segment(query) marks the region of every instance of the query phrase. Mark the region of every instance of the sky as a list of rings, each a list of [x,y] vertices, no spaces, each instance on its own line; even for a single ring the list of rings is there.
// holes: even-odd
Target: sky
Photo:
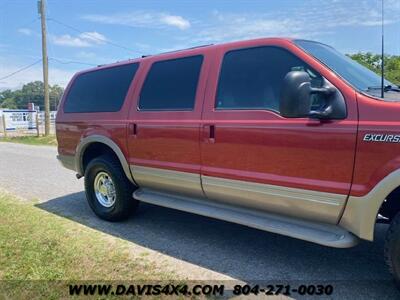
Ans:
[[[49,84],[66,85],[75,72],[101,64],[110,63],[140,56],[213,43],[218,43],[262,37],[290,37],[310,39],[329,44],[344,53],[369,52],[379,53],[381,45],[381,0],[282,0],[278,1],[258,0],[195,0],[191,1],[177,0],[47,0],[47,17],[49,72]],[[0,90],[20,88],[23,84],[35,80],[42,80],[41,51],[41,29],[36,0],[0,0]],[[385,7],[385,52],[394,55],[400,55],[400,0],[383,0]],[[27,68],[11,76],[11,74],[26,67]]]

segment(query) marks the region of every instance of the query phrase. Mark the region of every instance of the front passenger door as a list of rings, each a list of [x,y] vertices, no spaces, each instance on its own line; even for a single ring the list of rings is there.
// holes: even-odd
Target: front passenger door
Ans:
[[[219,50],[218,61],[211,73],[216,75],[210,79],[203,116],[203,138],[201,146],[202,158],[202,184],[206,196],[212,200],[246,208],[299,218],[336,224],[344,206],[350,189],[355,148],[357,116],[354,95],[344,94],[348,109],[347,119],[322,121],[305,118],[290,119],[282,117],[279,112],[280,92],[285,75],[292,70],[303,70],[309,73],[315,85],[321,84],[324,79],[319,72],[298,56],[283,47],[272,45],[255,45],[240,49],[226,47]]]

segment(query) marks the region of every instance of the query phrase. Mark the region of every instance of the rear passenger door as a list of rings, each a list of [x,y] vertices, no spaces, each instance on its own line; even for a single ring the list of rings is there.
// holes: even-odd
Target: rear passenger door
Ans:
[[[179,193],[199,197],[203,196],[200,180],[200,148],[199,144],[201,115],[206,78],[209,62],[205,53],[197,51],[191,51],[191,55],[181,56],[174,54],[163,55],[158,58],[148,58],[143,61],[144,69],[129,116],[128,144],[131,169],[135,181],[142,187],[155,189],[161,191]]]
[[[314,120],[307,118],[283,118],[279,112],[279,102],[282,83],[287,73],[293,70],[303,70],[309,73],[315,87],[321,86],[323,79],[320,71],[329,76],[329,71],[305,55],[297,48],[292,51],[273,45],[257,45],[249,45],[220,47],[210,76],[203,117],[204,125],[202,131],[202,183],[205,194],[210,199],[235,205],[293,217],[329,223],[336,223],[345,204],[350,188],[355,148],[357,117],[355,95],[342,88],[343,96],[347,102],[348,118],[341,120]],[[316,97],[313,105],[321,105],[320,100]],[[330,76],[330,80],[335,80],[335,76]],[[344,85],[336,79],[335,83]]]

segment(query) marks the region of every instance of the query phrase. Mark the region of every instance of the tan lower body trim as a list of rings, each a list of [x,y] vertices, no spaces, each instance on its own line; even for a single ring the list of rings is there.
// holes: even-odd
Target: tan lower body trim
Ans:
[[[130,165],[130,169],[136,183],[140,186],[162,191],[167,191],[179,194],[200,197],[204,196],[200,181],[200,174],[189,173],[163,169],[146,167],[134,165]]]
[[[202,176],[203,188],[208,198],[225,203],[229,203],[233,205],[279,214],[328,223],[336,224],[340,213],[346,200],[346,195],[335,194],[301,189],[293,188],[243,181],[212,177],[206,176]]]
[[[395,189],[400,186],[400,170],[396,170],[388,175],[382,180],[365,196],[359,197],[350,196],[339,225],[363,239],[372,241],[374,237],[374,230],[379,210],[383,202],[390,193]]]
[[[227,204],[238,207],[241,207],[316,221],[333,224],[337,224],[340,213],[342,210],[346,200],[346,195],[337,194],[292,188],[271,185],[251,182],[206,176],[191,173],[139,166],[131,166],[131,171],[135,180],[140,187],[150,188],[156,190],[170,192],[183,195],[201,197],[206,197],[213,201]]]
[[[277,215],[244,208],[234,207],[230,205],[218,203],[204,198],[198,199],[194,197],[185,197],[174,194],[160,192],[144,188],[139,188],[134,192],[133,196],[140,201],[196,214],[239,224],[254,228],[308,241],[331,247],[344,248],[355,246],[359,240],[352,234],[336,225],[304,220],[300,220],[293,217]]]
[[[61,154],[57,155],[57,157],[58,160],[61,164],[64,167],[71,170],[76,171],[75,162],[75,156],[73,155],[62,155]]]

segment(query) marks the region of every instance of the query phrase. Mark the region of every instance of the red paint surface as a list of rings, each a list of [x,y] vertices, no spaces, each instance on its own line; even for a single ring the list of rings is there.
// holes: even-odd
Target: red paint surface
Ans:
[[[134,164],[152,167],[172,169],[187,172],[200,173],[200,149],[199,145],[201,117],[204,93],[207,82],[207,75],[212,57],[213,52],[212,49],[200,48],[187,51],[171,53],[148,58],[142,65],[142,71],[136,78],[138,87],[132,95],[130,99],[132,103],[128,119],[129,124],[136,124],[137,134],[132,136],[132,132],[129,132],[127,140],[130,153],[128,160],[130,164]],[[202,54],[204,57],[196,94],[195,106],[193,111],[138,111],[137,105],[141,87],[150,68],[152,63],[156,61],[176,58],[184,56],[190,56]]]
[[[226,52],[238,48],[235,44],[228,44],[218,48],[209,81],[204,108],[203,118],[206,123],[215,124],[215,143],[201,142],[203,171],[205,175],[229,178],[292,187],[345,194],[349,193],[352,173],[355,147],[357,118],[357,112],[354,92],[346,86],[332,74],[292,44],[284,40],[273,40],[249,42],[239,47],[250,47],[264,45],[271,45],[280,46],[289,50],[299,57],[320,73],[336,86],[341,88],[347,103],[348,116],[346,120],[334,121],[325,121],[311,120],[307,118],[291,119],[284,118],[275,112],[263,110],[251,110],[245,111],[231,110],[215,111],[214,106],[220,66],[223,57]]]
[[[132,83],[121,111],[113,113],[91,113],[69,114],[63,112],[63,98],[57,117],[57,135],[60,154],[73,154],[81,138],[95,134],[105,135],[115,141],[131,164],[197,173],[213,176],[343,194],[364,195],[384,177],[399,167],[400,144],[368,143],[361,141],[365,133],[396,133],[400,112],[400,105],[376,100],[357,93],[335,74],[286,39],[260,39],[181,51],[130,61],[140,61],[140,67]],[[327,79],[340,90],[346,101],[348,115],[345,120],[321,121],[304,118],[286,119],[273,112],[264,110],[240,111],[214,111],[214,101],[221,60],[225,52],[234,49],[252,47],[272,44],[287,49],[302,59]],[[190,112],[137,112],[137,103],[141,87],[152,63],[156,61],[194,55],[202,54],[204,59],[197,91],[195,109]],[[210,125],[215,126],[215,140],[209,140]],[[358,138],[357,133],[358,119],[360,119]],[[136,134],[132,131],[135,123]],[[354,185],[352,182],[354,168]]]
[[[358,142],[354,176],[354,181],[352,189],[352,195],[361,196],[367,193],[380,181],[390,173],[400,168],[400,143],[371,142],[362,141],[366,133],[387,134],[399,134],[400,122],[400,103],[396,102],[390,102],[380,101],[361,94],[358,95],[359,115],[359,125]]]

